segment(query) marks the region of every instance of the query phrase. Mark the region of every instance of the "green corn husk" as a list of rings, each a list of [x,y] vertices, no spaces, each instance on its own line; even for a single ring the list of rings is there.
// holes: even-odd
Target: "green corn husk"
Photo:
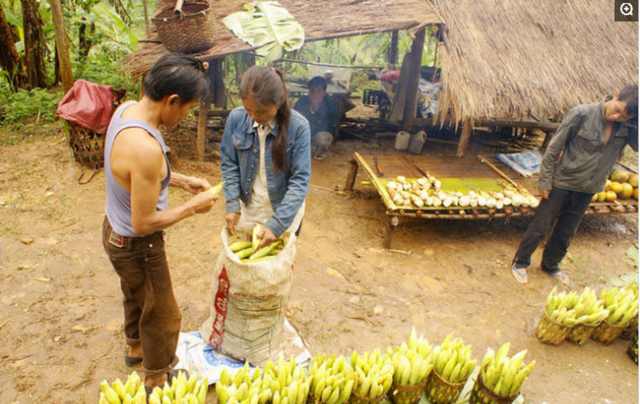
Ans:
[[[553,321],[545,312],[538,323],[537,330],[537,334],[538,338],[541,342],[556,346],[561,344],[570,332],[571,327]]]

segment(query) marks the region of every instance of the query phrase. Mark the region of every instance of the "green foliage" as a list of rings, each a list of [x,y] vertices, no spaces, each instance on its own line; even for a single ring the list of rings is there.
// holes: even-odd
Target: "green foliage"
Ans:
[[[34,89],[30,91],[21,89],[14,93],[0,92],[0,101],[2,104],[0,115],[0,122],[4,124],[9,123],[14,123],[29,117],[38,117],[39,122],[52,122],[55,115],[55,111],[58,103],[63,94],[54,93],[41,89]]]

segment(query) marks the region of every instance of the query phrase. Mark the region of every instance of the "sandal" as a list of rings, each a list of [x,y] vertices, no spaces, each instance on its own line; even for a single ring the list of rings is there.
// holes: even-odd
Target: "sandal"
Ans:
[[[556,271],[551,272],[547,272],[548,274],[552,276],[559,282],[565,285],[567,285],[570,283],[569,279],[566,275],[561,269],[557,269]]]
[[[528,275],[527,268],[517,268],[515,263],[513,263],[511,267],[511,272],[513,276],[519,283],[524,284],[528,283]]]

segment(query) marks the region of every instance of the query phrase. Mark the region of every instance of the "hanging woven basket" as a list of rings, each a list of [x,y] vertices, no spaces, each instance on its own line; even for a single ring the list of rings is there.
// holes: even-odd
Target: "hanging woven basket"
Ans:
[[[190,53],[203,51],[210,48],[214,45],[217,34],[216,20],[214,11],[208,1],[179,1],[175,6],[166,6],[159,9],[154,13],[152,20],[157,30],[159,38],[166,49],[172,52]]]

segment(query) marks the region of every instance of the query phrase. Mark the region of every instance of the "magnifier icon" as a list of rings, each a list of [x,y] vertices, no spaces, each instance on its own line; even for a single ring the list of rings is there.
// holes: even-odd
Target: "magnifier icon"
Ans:
[[[627,16],[633,16],[633,6],[629,3],[622,3],[620,7],[620,11],[622,15]]]

